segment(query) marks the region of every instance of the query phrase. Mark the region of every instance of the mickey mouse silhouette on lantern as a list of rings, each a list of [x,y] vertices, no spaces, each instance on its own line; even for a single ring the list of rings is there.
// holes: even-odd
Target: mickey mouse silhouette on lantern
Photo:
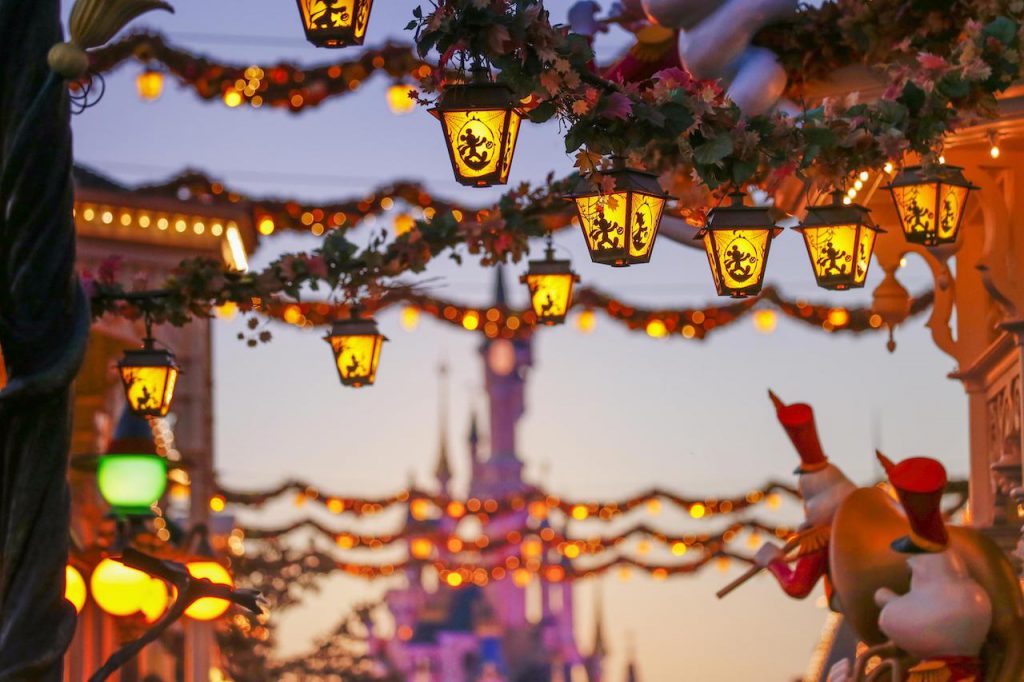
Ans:
[[[895,464],[879,454],[898,501],[879,487],[856,488],[825,457],[818,442],[810,406],[783,404],[773,394],[778,416],[801,456],[798,485],[804,498],[806,522],[799,533],[781,549],[769,544],[758,550],[754,568],[719,592],[720,598],[764,568],[769,569],[789,596],[804,598],[824,575],[831,608],[839,612],[865,647],[855,660],[840,661],[829,671],[829,682],[1019,682],[1024,679],[1024,598],[1014,567],[997,545],[975,529],[946,525],[940,506],[947,483],[945,468],[932,458],[917,457]]]

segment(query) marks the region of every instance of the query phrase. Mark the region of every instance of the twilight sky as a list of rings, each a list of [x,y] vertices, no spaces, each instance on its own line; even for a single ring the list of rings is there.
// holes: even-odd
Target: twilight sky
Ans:
[[[833,336],[781,320],[773,335],[760,334],[747,319],[699,343],[675,337],[658,341],[599,317],[595,332],[584,337],[571,323],[536,335],[526,417],[519,431],[519,452],[529,478],[567,497],[618,498],[655,484],[693,495],[733,496],[775,477],[788,481],[796,458],[764,392],[770,385],[786,400],[814,403],[826,452],[857,481],[868,482],[877,476],[872,451],[878,445],[896,459],[921,453],[939,458],[955,477],[967,471],[966,402],[959,386],[946,378],[953,362],[934,347],[920,317],[898,332],[898,352],[887,354],[883,335]],[[275,326],[273,343],[251,350],[235,339],[238,321],[215,324],[216,466],[223,479],[237,486],[265,486],[292,475],[315,481],[324,490],[371,496],[404,487],[411,474],[427,486],[438,443],[437,366],[444,359],[451,367],[451,435],[457,486],[465,486],[468,464],[464,443],[470,410],[484,411],[478,336],[422,318],[418,330],[405,332],[393,311],[379,318],[392,342],[385,347],[376,387],[358,391],[340,388],[321,331]],[[471,190],[455,184],[436,121],[423,110],[396,117],[386,107],[383,80],[370,81],[355,95],[339,98],[300,114],[206,103],[170,82],[159,102],[140,103],[134,89],[138,66],[130,63],[108,77],[104,101],[74,120],[77,160],[126,182],[158,181],[187,166],[208,171],[228,184],[253,193],[321,199],[355,196],[382,182],[400,178],[422,180],[438,195],[482,204],[497,197],[501,190]],[[578,632],[585,651],[592,645],[594,593],[600,585],[610,646],[609,680],[622,681],[628,638],[633,637],[644,682],[750,679],[789,682],[803,671],[826,615],[813,596],[805,602],[790,602],[768,578],[759,578],[719,603],[713,592],[740,572],[711,569],[699,576],[656,583],[636,574],[626,583],[614,574],[578,585]],[[317,50],[304,41],[293,0],[253,3],[226,0],[218,3],[179,2],[176,15],[153,14],[139,23],[166,32],[172,41],[218,58],[265,65],[283,59],[309,65],[348,56],[345,52]],[[615,270],[590,263],[579,231],[566,230],[555,239],[587,283],[641,305],[700,305],[716,301],[706,259],[701,253],[662,239],[649,265]],[[338,576],[308,606],[273,616],[282,624],[283,653],[298,653],[331,627],[351,603],[374,598],[387,587]],[[875,263],[866,291],[830,294],[815,288],[801,238],[788,232],[773,246],[766,279],[790,295],[847,306],[866,304],[880,275]],[[550,169],[564,175],[571,167],[556,124],[523,127],[510,181],[541,180]],[[441,295],[476,305],[488,302],[495,273],[470,259],[461,267],[439,260],[424,276]],[[368,44],[412,37],[402,30],[416,1],[394,0],[373,9]],[[316,239],[278,235],[265,240],[252,262],[258,267],[283,251],[314,248]],[[652,521],[671,532],[720,528],[722,520],[694,522],[664,512]],[[912,261],[900,276],[913,293],[930,286],[923,263]],[[282,503],[251,518],[274,523],[308,512]],[[622,32],[601,38],[598,51],[606,58],[630,41]],[[514,305],[525,304],[525,293],[514,280],[526,265],[516,265],[505,272]],[[799,520],[792,507],[759,515],[780,522]],[[556,20],[565,17],[569,0],[553,0],[548,6]],[[364,527],[386,530],[386,517]]]

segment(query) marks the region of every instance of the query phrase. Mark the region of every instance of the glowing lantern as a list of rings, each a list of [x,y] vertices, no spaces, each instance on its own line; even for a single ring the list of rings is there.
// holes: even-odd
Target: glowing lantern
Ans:
[[[372,319],[351,318],[344,320],[335,320],[330,333],[324,338],[332,347],[340,380],[344,386],[358,387],[374,384],[383,342],[389,340],[379,332],[376,321]]]
[[[164,75],[161,71],[151,68],[147,68],[137,76],[136,83],[139,96],[143,101],[155,101],[161,96],[164,83]]]
[[[978,189],[963,176],[961,167],[945,166],[926,171],[920,165],[903,169],[886,188],[890,190],[907,242],[931,246],[954,243],[957,239],[967,200],[971,190]]]
[[[148,623],[152,623],[158,620],[165,612],[169,603],[170,598],[167,585],[160,579],[151,577],[147,586],[143,591],[143,596],[139,608],[145,619]]]
[[[571,198],[575,200],[579,221],[593,262],[620,267],[649,262],[668,195],[662,190],[654,175],[625,167],[622,157],[614,157],[612,170],[597,174],[614,180],[614,189],[609,193],[592,178],[582,178]]]
[[[233,588],[234,582],[229,572],[218,562],[210,558],[202,558],[186,563],[186,569],[193,578],[209,580],[212,584],[226,585]],[[206,621],[212,620],[223,614],[231,604],[229,600],[211,597],[205,597],[196,601],[187,608],[184,615],[195,620]]]
[[[170,408],[179,371],[174,355],[169,350],[156,348],[147,320],[147,332],[143,342],[143,348],[127,350],[123,358],[118,364],[118,369],[121,376],[129,409],[138,416],[166,416]]]
[[[120,562],[110,558],[106,558],[100,562],[94,570],[90,580],[90,590],[97,605],[106,613],[115,616],[126,616],[134,614],[141,610],[143,604],[148,596],[152,596],[151,577],[142,571],[126,566]]]
[[[167,486],[167,464],[165,459],[156,454],[149,423],[126,410],[119,421],[108,453],[99,457],[97,472],[97,483],[102,497],[118,516],[141,515],[151,515],[151,506],[161,498]]]
[[[318,47],[337,48],[363,44],[368,21],[372,5],[372,0],[297,0],[307,40]]]
[[[532,308],[539,322],[549,326],[563,323],[572,302],[574,284],[580,281],[579,275],[572,271],[570,260],[555,260],[550,234],[544,260],[530,260],[528,272],[520,277],[520,282],[527,284],[530,293]]]
[[[858,204],[844,204],[842,191],[837,190],[832,193],[832,204],[808,208],[806,219],[795,229],[802,232],[817,283],[823,289],[842,290],[863,287],[869,266],[877,234],[882,231],[870,220],[868,209]]]
[[[396,84],[389,87],[386,93],[386,97],[388,105],[391,111],[396,114],[404,114],[409,112],[416,106],[416,100],[410,97],[410,92],[415,92],[415,88],[406,84]]]
[[[73,605],[77,613],[80,613],[86,601],[87,597],[86,584],[80,572],[71,565],[66,565],[66,574],[65,599]]]
[[[743,192],[733,192],[730,206],[716,207],[709,212],[705,226],[701,229],[696,238],[703,239],[718,294],[739,298],[757,294],[761,290],[771,242],[782,230],[776,226],[770,207],[748,207],[743,204],[744,196]]]
[[[456,180],[463,185],[481,187],[506,184],[523,115],[510,89],[503,84],[490,82],[488,69],[474,70],[473,83],[446,86],[432,113],[440,121]]]

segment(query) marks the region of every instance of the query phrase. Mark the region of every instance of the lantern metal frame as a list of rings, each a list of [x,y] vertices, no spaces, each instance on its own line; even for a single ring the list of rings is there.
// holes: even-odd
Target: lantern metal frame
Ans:
[[[844,193],[837,188],[831,192],[831,203],[808,207],[805,219],[792,229],[802,234],[816,281],[819,287],[829,290],[844,290],[862,288],[865,283],[878,234],[886,232],[870,218],[870,210],[859,204],[843,204]],[[820,275],[815,261],[821,256],[813,251],[808,230],[821,229],[849,226],[855,231],[853,241],[853,253],[847,255],[850,259],[849,271],[830,275]],[[872,232],[871,242],[866,254],[866,261],[863,274],[859,279],[857,273],[858,259],[855,254],[863,248],[866,232]],[[834,262],[844,254],[833,253],[829,255]]]
[[[721,296],[729,296],[733,298],[744,298],[758,294],[762,290],[771,243],[783,230],[772,216],[772,208],[767,206],[748,206],[744,204],[745,192],[737,190],[728,194],[732,201],[729,205],[715,207],[709,211],[704,225],[693,238],[697,240],[703,240],[717,292]],[[747,231],[768,230],[762,261],[757,279],[744,287],[726,287],[720,268],[720,260],[714,233],[720,231]]]
[[[642,264],[650,261],[664,214],[665,203],[674,197],[663,190],[654,174],[626,166],[624,157],[616,155],[611,157],[612,167],[608,170],[594,172],[599,176],[613,178],[615,186],[613,194],[626,194],[625,214],[627,225],[623,226],[624,233],[621,247],[616,248],[596,249],[591,246],[591,240],[586,233],[589,221],[585,218],[579,200],[608,195],[592,177],[579,176],[575,189],[564,198],[574,201],[578,219],[592,262],[617,267],[627,267],[634,264]],[[647,195],[662,200],[661,210],[657,218],[652,218],[650,246],[642,256],[630,254],[630,245],[635,227],[633,214],[635,194]]]
[[[531,307],[539,323],[549,326],[563,324],[569,310],[572,305],[575,285],[580,282],[580,276],[572,270],[571,261],[567,259],[561,260],[555,258],[551,233],[548,233],[544,260],[531,260],[528,264],[528,271],[520,277],[520,282],[527,285],[530,293]],[[559,276],[569,278],[567,294],[562,313],[554,315],[546,315],[539,312],[534,300],[535,291],[530,282],[530,277]]]
[[[944,165],[932,168],[917,165],[903,168],[892,181],[882,188],[889,190],[904,237],[908,243],[932,247],[955,243],[958,239],[968,200],[972,191],[980,189],[964,177],[961,167]],[[926,213],[930,210],[932,218],[931,229],[915,230],[905,222],[900,203],[896,195],[896,190],[919,185],[934,185],[935,205],[921,209]],[[943,186],[959,188],[965,190],[955,225],[950,229],[948,237],[942,237],[938,228]]]
[[[331,346],[336,371],[342,384],[349,387],[359,388],[374,385],[383,343],[390,340],[380,332],[376,320],[372,318],[359,318],[354,310],[353,317],[345,319],[337,319],[332,323],[331,331],[322,338]],[[336,347],[333,339],[337,337],[351,337],[358,336],[376,337],[370,359],[371,366],[368,375],[357,378],[346,377],[339,366],[340,355],[343,350]]]
[[[487,187],[507,184],[522,121],[525,115],[508,85],[492,81],[489,68],[478,66],[473,68],[470,83],[446,85],[436,104],[429,112],[440,122],[453,172],[458,183],[472,187]],[[504,115],[496,147],[498,157],[493,171],[482,175],[469,176],[460,172],[456,146],[452,143],[458,139],[459,131],[450,131],[444,114],[450,113],[491,112],[503,111]]]
[[[346,7],[336,7],[344,2],[338,0],[333,7],[329,4],[330,0],[323,0],[325,8],[322,14],[318,15],[317,19],[323,18],[329,24],[313,26],[315,20],[309,15],[308,0],[297,0],[297,5],[307,40],[315,46],[323,48],[342,48],[350,46],[360,46],[364,43],[374,0],[351,0],[352,22],[346,26],[330,26],[331,9],[349,9]]]

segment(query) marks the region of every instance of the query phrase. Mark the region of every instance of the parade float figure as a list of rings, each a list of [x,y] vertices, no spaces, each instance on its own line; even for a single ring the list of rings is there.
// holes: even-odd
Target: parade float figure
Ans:
[[[947,481],[944,467],[933,459],[917,457],[895,464],[879,454],[903,510],[880,488],[863,488],[851,495],[837,516],[831,559],[839,595],[848,621],[868,647],[853,661],[839,661],[829,673],[829,682],[871,682],[882,679],[897,682],[1018,682],[1024,678],[1024,602],[1013,567],[995,544],[973,529],[946,526],[940,505]],[[882,661],[869,671],[870,660]]]
[[[801,459],[801,465],[794,471],[798,476],[798,488],[803,500],[805,520],[800,532],[782,548],[770,543],[763,545],[756,554],[754,569],[718,593],[722,597],[761,569],[768,569],[790,597],[804,599],[824,576],[826,585],[826,593],[832,595],[828,579],[829,569],[829,547],[833,517],[838,507],[857,487],[826,457],[817,434],[812,407],[803,403],[785,405],[773,392],[768,392],[777,410],[777,417],[789,436]]]

